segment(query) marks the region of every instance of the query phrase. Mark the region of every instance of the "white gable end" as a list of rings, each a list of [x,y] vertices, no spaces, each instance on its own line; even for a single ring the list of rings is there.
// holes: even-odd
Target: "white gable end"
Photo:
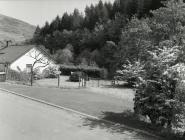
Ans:
[[[42,52],[35,48],[32,49],[28,52],[22,56],[18,59],[13,62],[10,66],[11,69],[17,71],[25,71],[26,69],[26,65],[28,64],[32,64],[32,65],[34,64],[36,60],[41,59],[42,59],[42,62],[44,63],[36,62],[36,63],[34,67],[35,68],[39,68],[39,69],[41,72],[46,68],[50,66],[56,66],[56,64],[51,60],[44,56]],[[45,65],[48,64],[47,66]]]

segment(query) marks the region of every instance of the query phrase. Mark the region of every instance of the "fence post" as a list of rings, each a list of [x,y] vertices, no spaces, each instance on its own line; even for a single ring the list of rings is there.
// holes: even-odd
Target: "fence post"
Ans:
[[[8,79],[8,70],[9,72],[8,63],[7,66],[6,65],[4,72],[5,70],[5,81],[9,80]]]
[[[60,74],[58,74],[58,89],[60,86]]]
[[[100,85],[100,79],[98,77],[98,88]]]
[[[31,82],[30,80],[31,83],[31,87],[33,84],[33,65],[31,68]]]
[[[80,87],[81,77],[79,75],[79,89]]]
[[[82,78],[82,87],[84,87],[84,78]]]
[[[86,87],[86,78],[84,78],[84,87]]]

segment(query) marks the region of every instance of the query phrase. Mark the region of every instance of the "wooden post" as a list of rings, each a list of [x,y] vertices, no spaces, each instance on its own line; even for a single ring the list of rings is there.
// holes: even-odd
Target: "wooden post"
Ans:
[[[84,87],[86,87],[86,76],[84,79]]]
[[[82,87],[84,87],[84,78],[82,76]]]
[[[79,89],[80,87],[81,77],[79,75]]]
[[[33,84],[33,67],[31,67],[31,87]]]
[[[58,89],[60,86],[60,74],[58,74]]]
[[[7,80],[8,76],[8,64],[5,64],[4,66],[5,78],[5,82]]]

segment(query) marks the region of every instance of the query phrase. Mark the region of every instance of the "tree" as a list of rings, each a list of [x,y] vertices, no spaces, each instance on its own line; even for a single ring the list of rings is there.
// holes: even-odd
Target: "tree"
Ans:
[[[34,61],[31,68],[31,87],[33,83],[34,70],[35,72],[37,69],[37,72],[40,68],[44,68],[47,67],[50,63],[40,51],[34,50],[30,52],[29,51],[29,55]]]
[[[55,59],[58,64],[71,64],[73,61],[73,53],[72,49],[73,51],[73,46],[70,44],[69,44],[63,49],[58,50],[54,56]]]
[[[91,60],[95,62],[96,64],[100,65],[102,60],[101,61],[101,56],[100,51],[96,49],[97,50],[92,51],[91,54]]]
[[[120,78],[118,79],[122,79],[122,80],[127,82],[129,87],[134,87],[138,86],[137,83],[138,81],[142,80],[142,79],[145,74],[144,66],[146,66],[139,61],[135,61],[137,62],[132,63],[128,61],[127,64],[122,65],[121,69],[116,71],[116,76]]]
[[[41,35],[39,34],[41,34],[41,30],[39,26],[37,26],[35,30],[34,35],[32,41],[33,42],[37,44],[41,44],[43,40],[41,39],[43,39]]]
[[[29,53],[29,55],[33,60],[34,58],[34,61],[32,65],[33,70],[34,69],[48,66],[50,63],[48,60],[47,58],[46,60],[46,58],[40,51],[34,50],[33,51]]]
[[[73,55],[74,59],[80,58],[81,53],[85,50],[89,50],[89,56],[94,50],[98,50],[99,54],[103,57],[107,57],[108,61],[112,56],[115,59],[116,67],[120,67],[123,63],[127,62],[127,58],[132,64],[132,61],[143,61],[147,59],[147,55],[145,54],[147,49],[153,49],[153,46],[158,46],[158,43],[162,40],[159,40],[164,37],[157,35],[160,33],[165,36],[167,32],[162,30],[156,26],[158,25],[158,16],[153,14],[156,19],[153,19],[153,22],[147,19],[141,19],[144,17],[150,15],[151,17],[151,13],[149,14],[150,9],[154,9],[160,7],[159,1],[163,0],[116,0],[113,4],[109,2],[105,2],[100,1],[97,4],[88,6],[85,9],[85,14],[84,16],[80,13],[78,9],[74,9],[74,12],[70,14],[64,13],[62,17],[57,16],[51,23],[46,22],[44,26],[40,28],[38,27],[35,32],[33,42],[37,44],[41,44],[50,50],[51,55],[55,55],[58,50],[63,50],[68,43],[74,46]],[[102,50],[106,50],[107,41],[115,42],[113,43],[117,46],[112,50],[115,51],[111,57],[105,54]],[[100,59],[98,58],[96,62],[100,67],[106,67],[110,70],[111,67],[107,64],[106,58]],[[157,1],[157,4],[153,6],[154,1]],[[89,58],[85,60],[89,62]],[[152,30],[152,33],[149,31]],[[131,16],[136,15],[133,17]]]
[[[81,28],[82,28],[82,27],[84,20],[82,14],[80,14],[78,9],[75,9],[72,16],[72,21],[73,19],[72,24],[72,29],[75,30]]]
[[[184,92],[183,87],[182,81],[184,73],[185,67],[185,63],[184,59],[185,52],[183,39],[184,37],[184,29],[185,25],[184,18],[184,3],[180,1],[171,0],[163,4],[166,6],[162,7],[158,10],[152,11],[153,15],[151,22],[147,19],[142,19],[132,18],[124,30],[119,46],[121,46],[123,54],[121,55],[125,64],[122,69],[118,71],[123,78],[136,77],[136,81],[138,85],[134,101],[135,102],[134,107],[135,113],[148,117],[153,125],[155,125],[167,128],[171,130],[172,126],[178,126],[182,116],[185,116],[184,112],[184,108],[185,102],[183,92]],[[127,57],[129,61],[130,60],[128,64]],[[130,42],[131,38],[133,40]]]
[[[62,29],[71,30],[72,28],[72,17],[70,14],[69,16],[67,12],[63,14],[61,22],[61,27]]]
[[[152,48],[152,44],[150,41],[150,34],[152,30],[151,29],[148,23],[149,20],[147,19],[143,19],[139,20],[138,18],[134,17],[129,21],[129,22],[123,31],[120,42],[119,43],[120,50],[119,52],[123,54],[120,54],[122,60],[126,60],[124,61],[127,62],[127,60],[131,62],[138,61],[142,61],[147,59],[146,57],[147,55],[145,54],[148,49]]]
[[[114,75],[116,71],[117,67],[117,57],[116,52],[118,52],[118,50],[116,49],[118,49],[116,44],[115,43],[111,41],[107,41],[104,47],[102,49],[101,47],[100,54],[101,52],[102,64],[103,62],[102,66],[108,69],[109,73],[109,77],[112,78],[113,78]]]
[[[91,52],[89,50],[85,50],[83,51],[82,51],[78,57],[78,61],[80,61],[77,63],[83,64],[89,66],[91,63]]]
[[[92,5],[89,7],[87,6],[85,10],[85,27],[91,30],[93,30],[95,26],[98,21],[98,15],[96,14],[94,5]]]
[[[153,27],[153,36],[157,43],[163,40],[174,40],[174,42],[178,42],[180,46],[181,44],[181,40],[184,39],[185,27],[185,5],[182,0],[170,0],[166,2],[164,2],[164,6],[166,7],[162,7],[154,11],[152,11],[153,16],[153,20],[151,26],[152,29]]]
[[[41,28],[41,35],[46,35],[51,33],[50,26],[49,22],[46,21],[44,26],[45,27]]]
[[[57,17],[51,22],[50,27],[52,31],[61,30],[61,20],[58,14]]]
[[[179,92],[177,92],[178,84],[182,81],[181,76],[182,70],[185,70],[185,65],[180,62],[176,63],[176,61],[178,58],[180,53],[181,47],[177,46],[173,46],[169,47],[163,46],[163,49],[159,49],[158,52],[151,52],[151,60],[149,61],[148,62],[143,70],[145,70],[146,74],[143,78],[136,93],[135,100],[135,112],[141,114],[150,118],[152,124],[157,125],[163,126],[163,127],[167,126],[167,128],[171,129],[173,124],[174,125],[178,125],[180,120],[180,115],[182,115],[184,111],[183,109],[184,103],[178,99],[176,98],[179,96]]]

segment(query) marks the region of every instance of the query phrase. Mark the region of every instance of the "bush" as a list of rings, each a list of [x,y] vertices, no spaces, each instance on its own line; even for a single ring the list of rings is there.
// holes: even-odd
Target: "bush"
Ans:
[[[140,62],[139,61],[134,63],[133,64],[128,61],[128,64],[122,66],[122,69],[117,71],[116,75],[118,75],[116,76],[120,78],[118,79],[122,79],[122,80],[127,82],[129,88],[130,87],[134,87],[136,86],[139,79],[145,75],[144,64],[143,64]]]
[[[55,71],[57,71],[57,68],[53,67],[49,67],[45,69],[44,69],[42,73],[42,76],[45,78],[57,78],[57,74],[56,76]]]
[[[77,65],[79,66],[71,65],[60,65],[60,68],[59,68],[63,75],[67,75],[70,76],[71,74],[71,72],[77,72],[81,71],[85,73],[90,77],[97,78],[99,78],[101,74],[99,73],[102,73],[102,69],[101,69],[97,67],[87,66],[83,66]]]
[[[144,71],[145,69],[145,75],[141,81],[139,82],[139,86],[136,93],[134,101],[135,101],[134,108],[135,112],[144,116],[149,116],[150,120],[153,125],[158,125],[168,129],[170,132],[172,127],[179,127],[182,120],[182,116],[184,116],[184,104],[185,100],[182,100],[180,96],[180,92],[177,90],[178,88],[179,83],[181,83],[181,74],[185,69],[185,65],[177,62],[180,49],[181,48],[177,46],[173,46],[169,48],[165,47],[157,52],[156,53],[152,53],[151,60],[147,60],[149,61],[145,64]]]

